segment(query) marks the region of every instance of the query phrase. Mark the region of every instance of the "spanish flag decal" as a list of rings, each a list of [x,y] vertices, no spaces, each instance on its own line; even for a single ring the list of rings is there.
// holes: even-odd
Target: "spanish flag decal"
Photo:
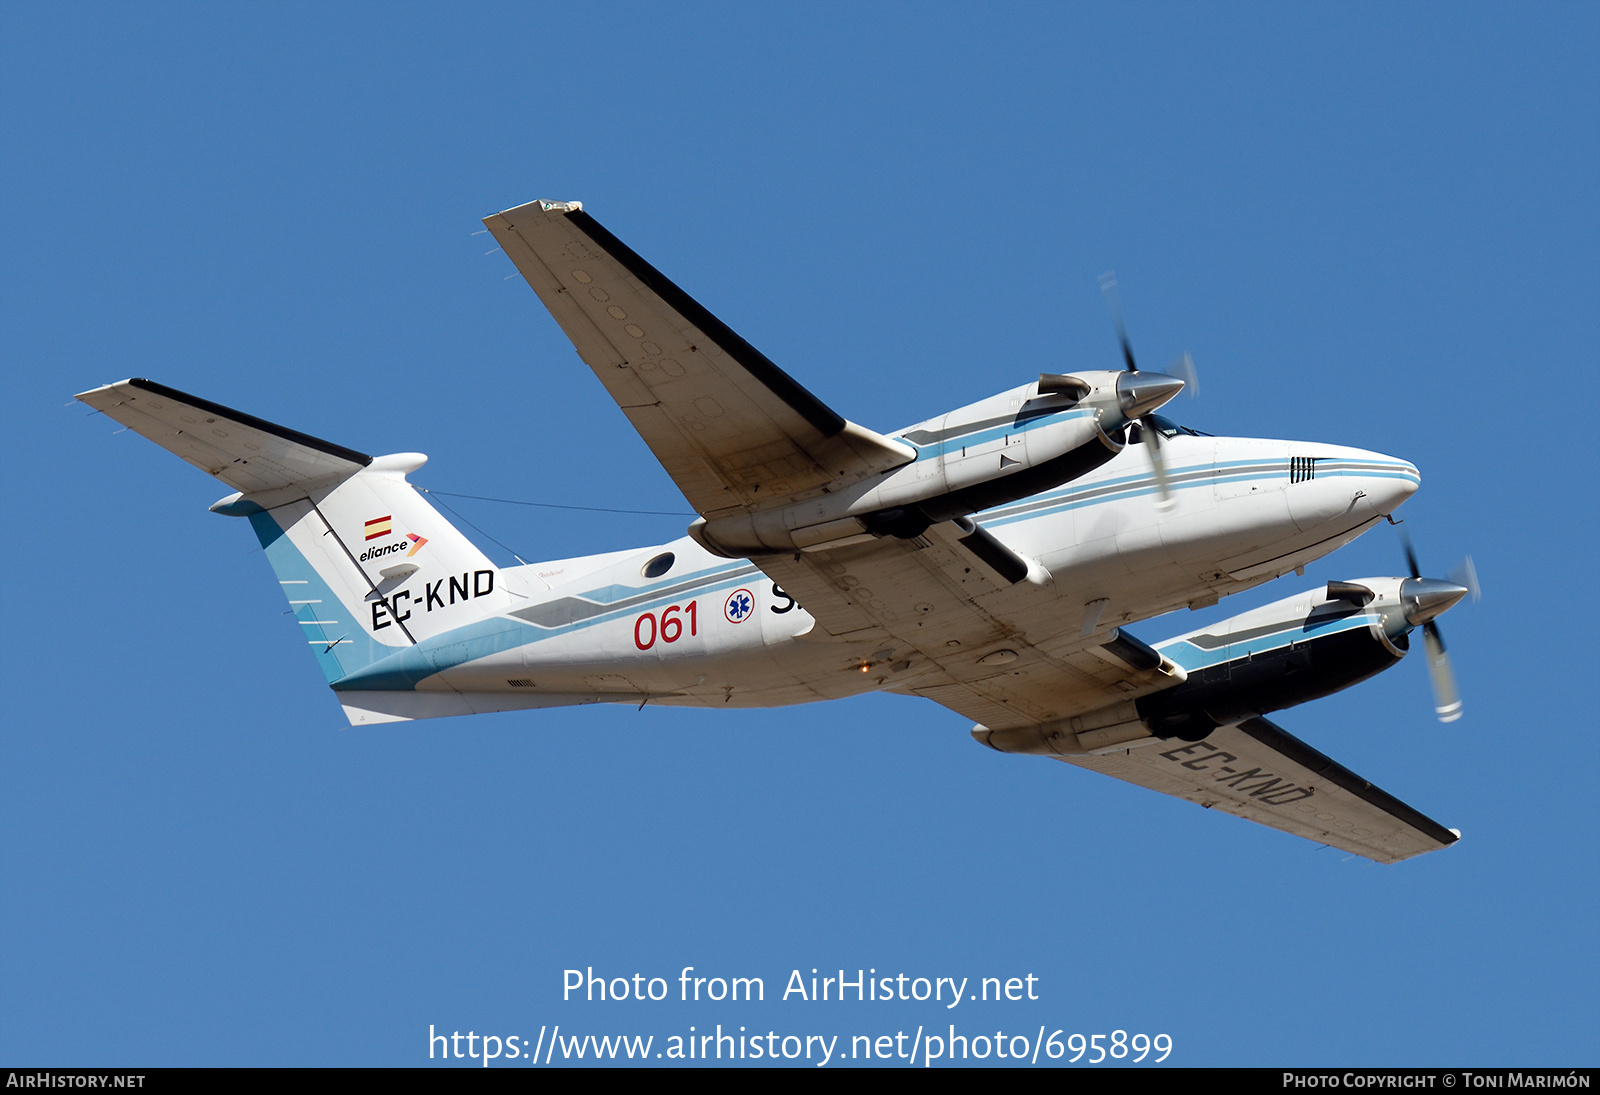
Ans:
[[[391,535],[391,514],[365,522],[365,540],[369,541],[375,538]]]

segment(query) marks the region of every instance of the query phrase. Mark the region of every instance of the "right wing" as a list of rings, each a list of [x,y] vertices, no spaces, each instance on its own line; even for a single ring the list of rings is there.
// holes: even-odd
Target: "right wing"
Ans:
[[[485,218],[485,224],[698,512],[710,518],[804,501],[913,461],[917,450],[844,420],[583,211],[578,203],[538,201]],[[992,726],[1007,727],[1072,715],[1172,683],[1161,670],[1102,657],[1108,634],[1080,635],[1081,605],[1063,606],[1059,590],[1024,579],[1031,566],[987,532],[944,521],[920,534],[852,537],[846,545],[754,557],[754,563],[798,600],[817,622],[816,639],[831,638],[858,645],[848,671],[881,669],[884,685],[926,696]],[[1097,449],[1085,470],[1108,455]]]
[[[537,201],[484,218],[484,223],[694,507],[707,518],[743,509],[776,506],[824,489],[836,489],[912,461],[916,450],[846,421],[599,224],[575,202]]]

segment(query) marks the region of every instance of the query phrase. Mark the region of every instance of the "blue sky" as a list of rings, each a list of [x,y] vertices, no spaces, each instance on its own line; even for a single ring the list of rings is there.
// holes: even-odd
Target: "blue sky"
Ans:
[[[534,1038],[540,1029],[667,1036],[716,1026],[845,1036],[929,1029],[1169,1033],[1178,1064],[1593,1065],[1600,1054],[1593,640],[1600,143],[1599,14],[1593,5],[67,5],[0,6],[0,341],[7,367],[6,710],[0,800],[0,1060],[20,1064],[425,1064],[428,1027]],[[621,509],[686,510],[676,490],[477,221],[535,197],[574,199],[845,416],[889,430],[1053,371],[1118,365],[1095,276],[1115,267],[1136,348],[1151,365],[1191,350],[1203,392],[1174,415],[1214,434],[1321,439],[1411,459],[1424,485],[1401,512],[1431,572],[1474,555],[1486,597],[1443,618],[1468,708],[1459,724],[1435,723],[1421,659],[1277,721],[1466,837],[1454,849],[1385,868],[1058,764],[982,751],[953,712],[893,696],[751,714],[588,708],[346,730],[245,526],[205,511],[227,488],[73,403],[71,392],[141,375],[365,451],[430,453],[417,483],[446,491]],[[452,502],[471,521],[530,560],[616,549],[680,536],[685,520]],[[791,969],[1038,979],[1039,1000],[971,1006],[776,1001]],[[762,976],[769,1001],[751,1005],[562,1002],[562,970],[591,967],[610,976]],[[1151,641],[1329,579],[1401,572],[1397,536],[1382,528],[1313,568],[1207,611],[1134,628]]]

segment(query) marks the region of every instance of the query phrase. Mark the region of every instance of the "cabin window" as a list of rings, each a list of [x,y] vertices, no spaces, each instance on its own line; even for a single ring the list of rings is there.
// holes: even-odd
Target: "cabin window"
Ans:
[[[667,552],[658,555],[649,560],[642,569],[641,574],[646,578],[656,578],[668,573],[675,561],[675,553]]]

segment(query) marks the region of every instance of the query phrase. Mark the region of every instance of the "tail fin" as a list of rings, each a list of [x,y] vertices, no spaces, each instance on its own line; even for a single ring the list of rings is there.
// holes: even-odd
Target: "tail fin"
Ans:
[[[427,457],[412,452],[375,458],[142,379],[132,379],[84,393],[76,397],[238,490],[210,507],[218,513],[249,518],[309,645],[331,685],[429,637],[490,617],[504,607],[498,569],[407,482],[406,475],[422,466]]]
[[[374,459],[367,467],[334,485],[317,487],[300,498],[266,507],[245,493],[228,497],[211,508],[219,513],[248,516],[330,685],[408,646],[484,618],[501,607],[497,568],[408,483],[405,476],[426,462],[422,454],[398,454]]]

